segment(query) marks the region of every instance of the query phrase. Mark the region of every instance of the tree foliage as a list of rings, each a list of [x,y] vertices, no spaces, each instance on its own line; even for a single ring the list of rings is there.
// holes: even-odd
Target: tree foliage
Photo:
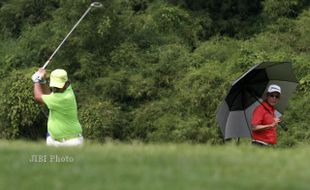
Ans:
[[[1,83],[0,103],[1,107],[0,108],[0,137],[10,139],[22,136],[31,137],[33,138],[41,136],[40,132],[44,131],[44,126],[47,126],[42,122],[44,122],[40,108],[40,106],[34,102],[32,86],[31,82],[29,78],[34,69],[29,70],[15,70],[7,77],[5,82]]]
[[[309,35],[310,21],[309,1],[305,0],[280,1],[270,0],[259,1],[231,0],[221,1],[213,0],[209,1],[171,0],[112,0],[103,2],[102,9],[92,9],[65,43],[49,65],[49,70],[60,68],[66,69],[72,81],[78,100],[80,120],[83,126],[85,137],[103,142],[109,138],[123,140],[139,140],[147,142],[166,142],[221,143],[221,136],[215,118],[217,107],[225,95],[231,82],[252,66],[263,61],[291,61],[300,84],[285,113],[285,120],[290,129],[288,133],[280,132],[279,141],[281,146],[291,146],[299,142],[307,142],[310,136],[308,130],[309,123],[308,112],[310,73]],[[0,120],[0,133],[2,138],[37,137],[43,136],[46,129],[46,122],[37,104],[33,102],[32,85],[29,79],[33,71],[44,63],[90,4],[91,0],[27,0],[23,1],[13,0],[0,1],[0,77],[1,81]]]

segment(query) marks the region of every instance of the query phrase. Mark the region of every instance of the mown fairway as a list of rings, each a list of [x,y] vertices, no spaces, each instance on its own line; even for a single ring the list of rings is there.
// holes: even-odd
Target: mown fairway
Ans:
[[[221,146],[174,144],[151,145],[135,144],[122,144],[108,143],[101,145],[87,144],[82,148],[67,148],[63,149],[48,148],[42,143],[32,143],[20,141],[14,142],[0,141],[0,172],[0,189],[110,189],[155,190],[169,189],[167,190],[198,189],[281,189],[309,189],[310,168],[309,164],[310,150],[307,146],[290,149],[272,149],[258,148],[246,145],[229,145]],[[35,155],[41,155],[41,160]]]

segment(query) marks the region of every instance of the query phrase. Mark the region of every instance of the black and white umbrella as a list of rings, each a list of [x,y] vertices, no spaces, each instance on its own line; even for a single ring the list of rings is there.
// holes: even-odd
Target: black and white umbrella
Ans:
[[[283,112],[288,103],[289,98],[296,89],[298,83],[293,71],[291,62],[264,62],[254,66],[243,75],[233,82],[228,94],[219,107],[217,113],[217,119],[223,135],[225,139],[239,137],[251,137],[251,125],[252,113],[256,106],[258,106],[263,100],[267,90],[267,87],[271,84],[275,84],[281,86],[281,99],[276,107],[276,113],[278,116],[283,114]]]

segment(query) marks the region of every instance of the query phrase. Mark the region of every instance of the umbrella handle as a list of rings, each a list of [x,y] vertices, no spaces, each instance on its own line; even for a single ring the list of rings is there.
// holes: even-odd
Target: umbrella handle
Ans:
[[[281,122],[280,124],[279,122],[279,126],[285,131],[288,131],[288,129],[285,123]]]

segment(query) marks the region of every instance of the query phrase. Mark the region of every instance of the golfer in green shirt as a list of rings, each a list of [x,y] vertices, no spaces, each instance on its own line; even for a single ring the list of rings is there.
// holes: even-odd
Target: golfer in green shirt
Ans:
[[[57,69],[51,72],[50,79],[49,88],[46,82],[45,76],[46,72],[44,69],[39,69],[32,77],[34,85],[34,96],[36,101],[43,105],[47,106],[49,110],[48,127],[48,133],[46,141],[47,145],[56,146],[74,146],[83,144],[82,129],[78,119],[76,99],[74,93],[67,75],[66,71],[62,69]]]

